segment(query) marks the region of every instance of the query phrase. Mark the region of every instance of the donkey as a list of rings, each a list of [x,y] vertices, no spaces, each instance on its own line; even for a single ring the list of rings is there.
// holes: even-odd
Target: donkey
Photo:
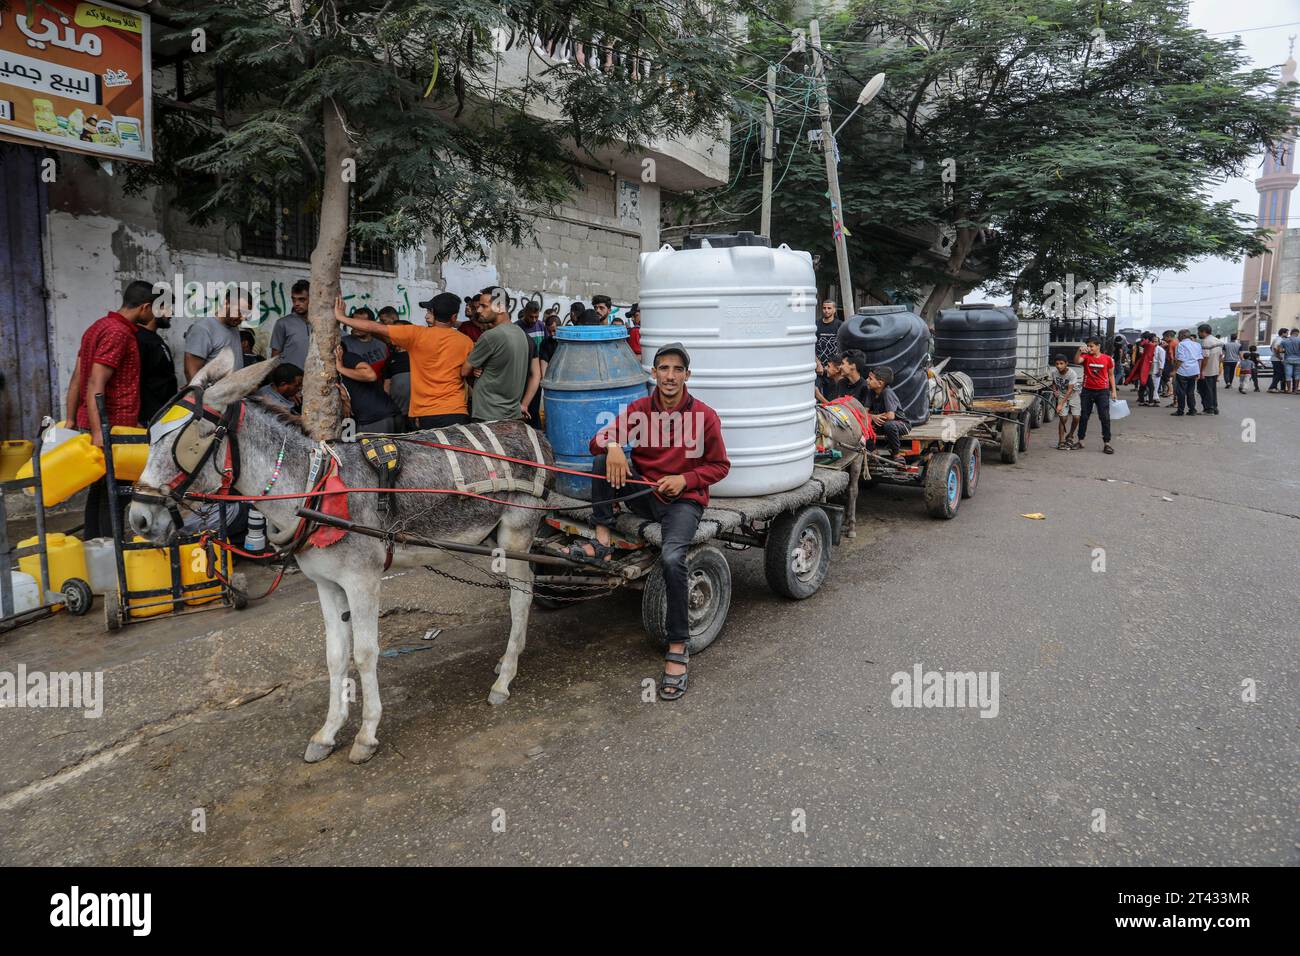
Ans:
[[[358,524],[477,545],[494,533],[496,546],[508,552],[528,553],[545,512],[543,506],[552,485],[552,471],[402,442],[402,466],[394,488],[476,488],[506,504],[460,495],[394,494],[389,514],[382,514],[377,493],[348,494],[349,517]],[[344,686],[350,653],[359,674],[363,696],[362,721],[348,757],[355,764],[368,760],[378,748],[377,730],[382,711],[377,678],[379,597],[386,561],[386,542],[356,533],[323,547],[310,546],[297,554],[297,565],[317,586],[324,621],[330,686],[328,716],[308,744],[303,758],[310,763],[322,760],[335,749],[335,739],[349,712]],[[201,405],[219,416],[241,401],[244,413],[233,445],[227,437],[193,473],[187,490],[211,495],[220,489],[228,444],[239,468],[231,493],[253,496],[306,492],[312,456],[321,445],[303,432],[300,419],[268,401],[248,397],[278,363],[275,359],[232,372],[235,357],[227,350],[203,367],[190,385],[201,390]],[[157,429],[127,517],[132,531],[160,545],[176,534],[170,501],[187,472],[177,462],[187,460],[182,446],[217,436],[218,425],[200,416],[176,431]],[[517,459],[554,464],[550,445],[523,423],[502,421],[417,433],[408,436],[456,446],[479,446]],[[495,706],[505,702],[524,647],[532,594],[532,565],[521,558],[504,562],[510,587],[511,630],[488,701]],[[330,442],[342,482],[352,488],[379,487],[376,476],[356,442]],[[256,506],[265,515],[270,542],[283,547],[295,537],[301,500],[262,500]],[[396,544],[391,567],[426,566],[439,551]],[[540,495],[518,490],[493,491],[509,468],[512,488],[529,485]],[[279,459],[279,476],[272,480]]]

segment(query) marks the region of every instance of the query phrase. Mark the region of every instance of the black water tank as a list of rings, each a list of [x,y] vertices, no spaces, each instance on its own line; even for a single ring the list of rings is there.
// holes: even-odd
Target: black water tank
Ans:
[[[930,407],[927,371],[930,340],[930,330],[921,318],[903,306],[863,306],[845,321],[838,334],[840,353],[856,348],[865,353],[868,367],[889,366],[894,372],[893,387],[901,403],[903,412],[911,424],[918,425],[928,421]]]
[[[950,359],[944,371],[964,371],[972,380],[976,398],[1009,398],[1014,396],[1017,355],[1017,317],[1011,309],[984,304],[974,304],[941,311],[935,323],[935,365],[945,358]]]

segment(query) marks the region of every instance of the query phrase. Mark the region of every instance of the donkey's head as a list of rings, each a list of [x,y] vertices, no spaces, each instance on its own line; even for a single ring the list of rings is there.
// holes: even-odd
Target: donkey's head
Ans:
[[[133,500],[128,511],[128,526],[136,534],[156,543],[165,543],[176,530],[173,514],[174,498],[181,492],[214,493],[221,488],[227,456],[229,435],[218,434],[230,409],[257,388],[279,362],[279,358],[235,370],[237,356],[225,349],[197,372],[190,385],[160,412],[150,427],[150,450],[146,465],[134,488],[145,500]]]

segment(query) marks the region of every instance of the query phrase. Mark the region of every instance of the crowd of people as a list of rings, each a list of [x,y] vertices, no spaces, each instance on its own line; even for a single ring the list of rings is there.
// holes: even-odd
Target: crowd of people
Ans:
[[[523,420],[540,428],[541,381],[558,345],[556,330],[560,325],[627,325],[629,347],[640,356],[639,307],[635,304],[621,317],[609,296],[595,295],[590,307],[576,301],[562,317],[558,305],[545,310],[535,301],[525,302],[512,317],[513,300],[503,288],[493,286],[464,297],[445,292],[419,304],[425,311],[423,326],[403,320],[395,307],[346,309],[341,298],[335,303],[335,317],[349,332],[341,337],[334,356],[344,414],[359,432],[400,432],[484,420]],[[253,330],[244,326],[257,312],[250,295],[233,290],[210,314],[194,320],[184,332],[180,376],[171,347],[160,333],[172,327],[172,316],[157,304],[155,286],[144,280],[128,284],[120,305],[95,322],[84,333],[65,402],[67,422],[91,435],[94,445],[102,447],[108,427],[148,425],[178,391],[225,349],[245,366],[264,361]],[[291,287],[291,311],[274,321],[269,342],[270,356],[280,360],[257,395],[293,411],[300,410],[302,386],[312,334],[309,316],[311,285],[302,279]],[[85,531],[87,539],[110,534],[106,483],[102,480],[91,488],[87,502]],[[104,394],[106,421],[100,421],[94,395]]]
[[[1249,382],[1254,392],[1260,392],[1260,372],[1267,367],[1273,376],[1268,392],[1300,394],[1300,329],[1280,329],[1263,353],[1257,345],[1241,342],[1235,332],[1225,340],[1214,335],[1210,324],[1200,324],[1194,332],[1190,329],[1143,332],[1132,345],[1124,336],[1116,336],[1111,355],[1103,355],[1101,340],[1092,337],[1074,357],[1073,364],[1083,367],[1082,379],[1065,354],[1054,355],[1051,379],[1058,418],[1058,449],[1082,449],[1089,419],[1095,408],[1103,432],[1103,450],[1111,454],[1109,402],[1118,398],[1118,382],[1132,386],[1138,407],[1160,407],[1163,399],[1174,417],[1220,414],[1219,393],[1235,388],[1244,395]]]

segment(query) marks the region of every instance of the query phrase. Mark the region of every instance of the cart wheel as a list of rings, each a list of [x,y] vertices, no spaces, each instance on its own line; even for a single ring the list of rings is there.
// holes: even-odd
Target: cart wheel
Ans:
[[[1029,419],[1029,424],[1031,429],[1038,429],[1042,423],[1042,405],[1039,398],[1035,396],[1034,400],[1027,412]]]
[[[705,544],[692,549],[687,556],[689,631],[688,651],[693,654],[701,652],[711,644],[723,628],[731,600],[732,584],[729,565],[719,548]],[[666,626],[667,591],[661,563],[657,562],[647,577],[642,598],[642,613],[643,625],[655,644],[662,648],[668,645]]]
[[[1023,454],[1028,451],[1029,433],[1031,427],[1029,421],[1029,411],[1024,411],[1019,418],[1018,437],[1018,453]]]
[[[117,591],[110,590],[105,593],[103,602],[104,606],[105,624],[108,631],[113,632],[119,631],[125,623],[120,595]]]
[[[74,578],[67,578],[63,585],[62,592],[64,599],[64,605],[69,613],[75,616],[83,616],[89,611],[93,603],[93,593],[88,583],[82,579]]]
[[[934,455],[927,468],[924,480],[924,495],[928,513],[935,518],[950,519],[956,516],[962,495],[962,468],[958,457],[952,453],[945,452]]]
[[[247,595],[244,591],[232,588],[232,605],[237,610],[245,610],[249,605],[249,599]]]
[[[1000,458],[1003,463],[1014,464],[1018,461],[1019,447],[1019,434],[1020,428],[1019,424],[1008,420],[1001,420],[999,430]]]
[[[963,470],[963,476],[961,494],[962,498],[972,498],[977,488],[982,461],[982,451],[980,442],[974,437],[968,436],[960,439],[956,442],[954,451]]]
[[[1047,396],[1040,396],[1041,414],[1041,419],[1043,423],[1051,423],[1055,418],[1055,408],[1051,399]]]
[[[821,587],[829,568],[832,539],[832,530],[829,517],[820,506],[810,505],[797,511],[784,513],[777,517],[769,530],[765,547],[765,574],[768,585],[775,594],[800,601],[812,596]]]

